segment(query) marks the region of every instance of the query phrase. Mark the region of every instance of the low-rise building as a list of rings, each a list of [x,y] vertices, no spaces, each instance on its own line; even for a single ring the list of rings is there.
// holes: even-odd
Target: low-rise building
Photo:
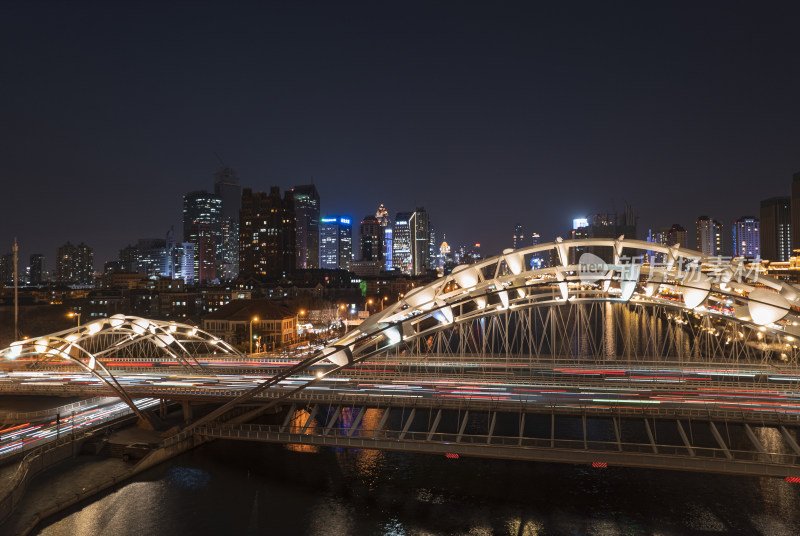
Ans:
[[[297,317],[290,309],[266,299],[255,300],[234,300],[202,318],[202,329],[220,338],[233,345],[244,345],[249,348],[249,338],[252,323],[252,333],[255,344],[253,349],[269,350],[294,343],[297,339]]]

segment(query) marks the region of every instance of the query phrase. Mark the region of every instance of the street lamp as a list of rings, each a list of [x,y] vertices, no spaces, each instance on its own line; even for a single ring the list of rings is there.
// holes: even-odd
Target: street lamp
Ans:
[[[373,301],[372,299],[368,299],[366,303],[365,301],[365,310],[363,311],[367,312],[368,308],[368,305],[370,305],[374,302]]]
[[[250,337],[249,335],[250,343],[249,342],[250,350],[250,354],[254,353],[253,352],[253,334],[252,330],[254,321],[255,322],[259,322],[257,321],[259,320],[257,316],[255,316],[251,319],[250,324]]]
[[[67,314],[67,317],[72,318],[74,317],[77,318],[77,327],[80,327],[80,323],[81,313],[80,313],[72,311]]]
[[[384,296],[381,301],[381,311],[383,311],[385,307],[385,303],[388,298],[388,296]]]

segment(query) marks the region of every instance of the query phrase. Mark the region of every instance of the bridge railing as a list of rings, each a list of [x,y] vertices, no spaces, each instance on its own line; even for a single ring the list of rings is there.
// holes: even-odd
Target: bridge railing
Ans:
[[[73,411],[81,409],[86,407],[111,401],[113,397],[95,397],[86,399],[69,404],[47,409],[29,412],[20,412],[0,411],[0,421],[8,423],[15,422],[35,421],[36,420],[51,417],[57,414],[65,415]]]
[[[638,443],[589,440],[579,440],[467,434],[459,435],[454,433],[417,431],[359,429],[350,433],[350,428],[334,428],[326,435],[293,431],[281,431],[282,426],[250,424],[234,425],[217,425],[209,424],[198,427],[195,432],[200,435],[207,435],[219,438],[270,441],[289,443],[318,443],[326,438],[331,438],[331,444],[355,448],[375,448],[375,440],[390,440],[405,443],[429,443],[459,445],[479,445],[489,447],[517,449],[559,449],[589,451],[597,451],[601,458],[603,451],[612,452],[634,453],[687,457],[688,449],[685,445],[665,444],[655,444],[656,454],[651,443]],[[800,456],[778,452],[762,452],[691,446],[695,456],[729,461],[729,454],[735,461],[759,462],[786,465],[797,465],[800,461]]]

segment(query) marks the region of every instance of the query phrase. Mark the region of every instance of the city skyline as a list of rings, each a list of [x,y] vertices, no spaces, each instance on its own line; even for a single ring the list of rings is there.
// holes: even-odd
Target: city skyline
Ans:
[[[383,202],[391,214],[424,205],[451,243],[481,242],[487,255],[509,247],[512,226],[519,222],[548,240],[568,233],[571,218],[620,210],[627,202],[639,212],[639,231],[680,223],[688,229],[700,213],[716,218],[728,228],[742,214],[758,214],[758,200],[789,195],[788,182],[800,166],[796,156],[799,72],[793,68],[797,47],[793,38],[799,7],[788,3],[757,12],[745,6],[708,4],[694,7],[579,4],[544,8],[522,4],[488,12],[477,3],[455,9],[429,5],[389,6],[245,7],[193,6],[189,20],[183,6],[164,6],[154,18],[151,10],[54,3],[7,6],[2,26],[0,61],[8,75],[3,88],[0,175],[5,186],[0,252],[9,250],[16,235],[22,260],[41,252],[50,265],[59,244],[84,242],[95,249],[96,265],[116,258],[118,249],[143,237],[160,237],[172,226],[180,230],[181,197],[188,191],[212,188],[212,173],[223,164],[237,170],[241,185],[259,191],[315,183],[325,212],[361,218]]]

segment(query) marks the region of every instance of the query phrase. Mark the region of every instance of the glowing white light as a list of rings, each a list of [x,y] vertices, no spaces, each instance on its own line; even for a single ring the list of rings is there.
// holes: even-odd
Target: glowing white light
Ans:
[[[16,341],[11,343],[7,354],[6,354],[9,359],[14,359],[18,357],[21,353],[24,341]]]
[[[116,328],[120,326],[124,323],[125,319],[124,315],[120,314],[115,314],[109,318],[109,322],[112,328]]]
[[[498,293],[498,297],[499,297],[502,304],[502,308],[504,309],[508,308],[509,304],[509,299],[508,292],[506,291],[502,291]]]
[[[132,321],[131,326],[132,329],[136,335],[141,335],[149,328],[149,323],[146,319],[137,318]]]
[[[514,253],[515,250],[511,249],[507,249],[503,251],[504,257],[506,264],[509,269],[514,275],[518,275],[522,272],[524,264],[524,259],[522,254],[518,253]]]
[[[91,356],[87,365],[89,369],[94,370],[95,370],[96,364],[96,360],[94,356]]]
[[[467,289],[475,286],[478,282],[478,272],[472,265],[459,265],[453,270],[452,275],[457,284],[462,288]]]
[[[681,290],[683,294],[683,298],[685,305],[692,310],[702,304],[710,293],[711,285],[711,280],[703,273],[691,271],[681,282]]]
[[[384,332],[390,345],[395,345],[402,341],[402,335],[400,331],[397,327],[393,327],[388,329]]]
[[[483,309],[486,307],[487,303],[485,297],[478,297],[474,300],[478,308],[479,309]]]
[[[90,334],[93,335],[97,333],[101,330],[101,323],[99,322],[95,322],[87,325],[86,327]]]
[[[449,324],[453,322],[453,314],[451,306],[445,306],[433,312],[433,316],[442,324]]]
[[[47,350],[48,346],[48,341],[45,339],[40,339],[35,342],[34,347],[35,351],[38,353],[43,353]]]
[[[748,294],[749,301],[748,308],[753,322],[759,325],[769,324],[777,321],[785,317],[788,313],[790,309],[790,304],[785,298],[777,294],[764,289],[755,289]]]

